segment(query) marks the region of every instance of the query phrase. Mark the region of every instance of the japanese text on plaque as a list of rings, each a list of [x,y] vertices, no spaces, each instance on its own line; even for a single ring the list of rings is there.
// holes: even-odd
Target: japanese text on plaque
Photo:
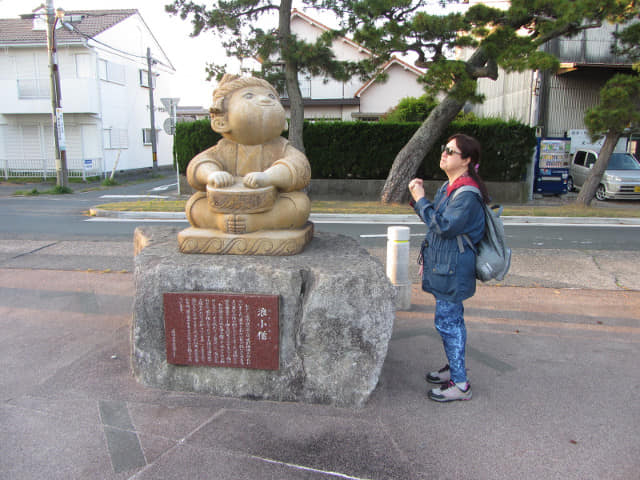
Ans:
[[[167,361],[171,364],[213,366],[277,370],[279,366],[278,348],[279,334],[278,296],[195,292],[193,293],[164,293],[166,343],[167,347]]]

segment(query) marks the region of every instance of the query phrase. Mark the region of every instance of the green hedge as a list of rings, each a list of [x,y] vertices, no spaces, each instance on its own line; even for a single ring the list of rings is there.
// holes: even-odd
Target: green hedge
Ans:
[[[304,141],[306,152],[312,167],[312,178],[322,179],[333,178],[386,179],[394,158],[419,127],[420,123],[401,123],[397,124],[358,122],[304,122]],[[440,147],[452,133],[461,132],[477,137],[484,148],[479,172],[485,181],[518,181],[524,179],[527,166],[530,162],[535,144],[535,133],[533,128],[514,121],[506,122],[495,119],[482,119],[469,122],[452,122],[434,150],[426,156],[417,174],[425,179],[445,179],[443,172],[439,168]],[[185,171],[187,163],[193,156],[217,142],[220,136],[211,130],[207,119],[195,122],[179,123],[176,130],[175,147],[181,173]]]
[[[188,162],[197,154],[216,144],[221,139],[221,135],[212,130],[208,119],[189,122],[180,122],[176,124],[176,129],[174,139],[174,151],[178,164],[180,173],[185,174]]]

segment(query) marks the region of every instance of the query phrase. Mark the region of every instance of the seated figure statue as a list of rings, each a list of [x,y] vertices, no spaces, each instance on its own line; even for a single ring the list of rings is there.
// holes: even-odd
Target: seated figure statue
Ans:
[[[302,189],[309,184],[311,170],[307,157],[280,135],[286,127],[285,113],[275,89],[263,79],[225,75],[214,92],[211,110],[211,127],[223,137],[217,144],[195,156],[187,167],[187,179],[196,192],[186,203],[186,215],[192,227],[179,233],[178,238],[181,251],[185,253],[247,254],[284,255],[298,253],[312,237],[313,227],[309,221],[310,201]]]

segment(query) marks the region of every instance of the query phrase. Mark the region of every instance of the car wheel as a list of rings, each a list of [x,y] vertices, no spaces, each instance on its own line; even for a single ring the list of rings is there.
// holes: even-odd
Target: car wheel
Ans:
[[[568,177],[567,182],[567,190],[568,192],[572,192],[575,190],[574,183],[572,177]]]
[[[606,196],[606,191],[604,185],[600,184],[597,189],[595,195],[596,199],[600,201],[604,201],[608,198]]]

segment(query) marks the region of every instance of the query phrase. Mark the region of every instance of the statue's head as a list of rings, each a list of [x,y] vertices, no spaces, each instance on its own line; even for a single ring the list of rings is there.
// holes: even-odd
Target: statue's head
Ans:
[[[262,144],[279,136],[287,126],[284,108],[280,103],[277,91],[265,80],[254,77],[242,77],[226,74],[222,79],[213,94],[213,104],[210,109],[212,129],[228,139],[241,144],[250,145]]]

